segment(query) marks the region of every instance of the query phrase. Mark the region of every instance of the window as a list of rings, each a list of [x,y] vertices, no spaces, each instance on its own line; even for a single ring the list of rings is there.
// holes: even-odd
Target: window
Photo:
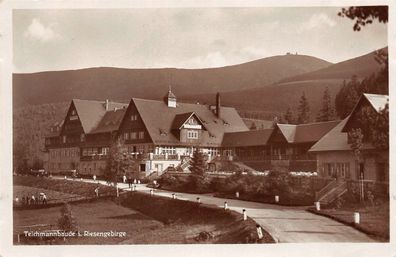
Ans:
[[[187,138],[192,139],[198,139],[198,131],[190,130],[191,131],[187,131]]]
[[[129,138],[129,133],[124,133],[124,140],[128,140]]]
[[[144,137],[144,131],[140,131],[139,134],[139,139],[143,139]]]
[[[71,115],[75,115],[76,113],[76,111],[74,110],[72,110]]]
[[[136,114],[132,114],[131,117],[131,121],[136,121],[138,117],[138,115]]]
[[[103,147],[102,149],[102,153],[103,155],[107,155],[108,151],[109,153],[109,148],[107,147]]]
[[[62,143],[66,143],[66,140],[67,138],[65,134],[63,137],[62,135]]]
[[[137,139],[137,133],[135,132],[130,132],[130,139]]]

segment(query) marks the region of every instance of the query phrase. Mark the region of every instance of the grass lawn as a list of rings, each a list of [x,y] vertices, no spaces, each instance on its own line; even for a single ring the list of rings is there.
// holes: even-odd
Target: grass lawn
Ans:
[[[389,242],[389,201],[387,201],[375,206],[348,205],[341,208],[324,209],[317,211],[310,207],[310,211],[333,218],[341,222],[351,225],[364,232],[368,234],[378,241]],[[354,224],[354,212],[360,212],[360,224]]]
[[[54,179],[42,177],[26,176],[13,176],[13,185],[21,186],[25,186],[37,188],[36,192],[37,191],[44,189],[60,192],[73,195],[78,195],[88,197],[94,197],[95,193],[94,191],[96,187],[99,187],[99,194],[115,194],[115,188],[113,187],[91,183],[87,183],[79,181],[64,180],[58,179]]]
[[[83,237],[69,238],[65,241],[61,239],[54,241],[22,241],[22,244],[167,244],[200,243],[225,243],[238,242],[243,243],[242,231],[238,231],[241,222],[230,219],[213,219],[212,222],[203,223],[197,222],[175,222],[171,224],[167,224],[129,208],[117,204],[111,200],[99,200],[95,202],[74,204],[71,205],[73,214],[76,219],[79,231],[102,232],[111,231],[126,232],[126,237]],[[14,210],[14,231],[23,231],[27,229],[20,226],[24,226],[39,224],[52,224],[52,229],[57,229],[57,221],[60,216],[60,211],[61,207],[53,207],[45,209],[23,210]],[[210,232],[216,237],[203,241],[198,241],[195,239],[202,231]]]
[[[13,190],[14,200],[17,195],[20,201],[21,201],[23,196],[27,197],[25,196],[31,197],[33,193],[36,197],[38,193],[45,193],[47,197],[47,201],[49,201],[57,199],[64,199],[79,196],[75,194],[64,193],[57,191],[56,191],[45,189],[38,188],[26,186],[13,185]]]

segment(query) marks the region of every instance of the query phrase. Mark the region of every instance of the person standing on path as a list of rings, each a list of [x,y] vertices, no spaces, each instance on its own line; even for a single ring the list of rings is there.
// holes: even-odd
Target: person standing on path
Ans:
[[[42,204],[45,204],[46,206],[47,202],[47,198],[45,192],[42,197]]]
[[[99,196],[99,187],[96,187],[95,190],[95,194],[98,199]]]
[[[123,183],[126,183],[127,178],[125,174],[123,176]]]

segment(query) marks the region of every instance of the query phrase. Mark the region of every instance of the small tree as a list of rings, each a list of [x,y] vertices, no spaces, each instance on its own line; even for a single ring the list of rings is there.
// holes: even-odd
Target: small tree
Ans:
[[[190,162],[190,166],[189,168],[191,172],[190,176],[189,177],[189,183],[190,181],[192,187],[197,190],[202,190],[204,186],[205,176],[206,166],[206,162],[203,154],[199,149],[197,146],[195,152],[194,150],[193,156]]]
[[[122,139],[118,138],[110,144],[109,151],[105,171],[104,170],[105,179],[109,182],[117,183],[117,176],[120,174],[125,174],[131,169],[135,168],[135,166],[139,164],[142,158],[135,158],[130,154],[128,152],[127,148],[126,148]]]
[[[316,121],[329,121],[334,119],[335,117],[334,111],[331,100],[330,92],[328,87],[326,87],[326,88],[323,95],[322,103],[322,107],[317,116]]]
[[[194,152],[192,158],[190,162],[190,167],[191,175],[197,176],[199,177],[203,177],[205,173],[206,166],[204,156],[202,152],[197,147]]]
[[[301,95],[300,102],[298,108],[298,116],[297,123],[300,124],[308,123],[310,119],[310,110],[308,101],[305,95],[305,92],[303,92],[302,97]]]
[[[72,212],[71,207],[68,203],[64,203],[64,204],[61,209],[61,215],[59,219],[58,220],[58,225],[59,229],[66,231],[76,231],[78,228],[76,220]]]

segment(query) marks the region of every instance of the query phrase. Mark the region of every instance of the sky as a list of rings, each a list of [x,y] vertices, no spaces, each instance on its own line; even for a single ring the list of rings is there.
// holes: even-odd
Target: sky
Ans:
[[[92,67],[149,68],[173,67],[178,68],[207,68],[233,65],[276,55],[283,55],[289,52],[313,56],[335,63],[365,54],[387,45],[387,25],[376,22],[363,28],[360,32],[353,31],[353,21],[336,15],[342,7],[261,7],[229,8],[163,8],[107,9],[14,9],[13,14],[13,73],[27,73],[43,71],[76,69]]]

